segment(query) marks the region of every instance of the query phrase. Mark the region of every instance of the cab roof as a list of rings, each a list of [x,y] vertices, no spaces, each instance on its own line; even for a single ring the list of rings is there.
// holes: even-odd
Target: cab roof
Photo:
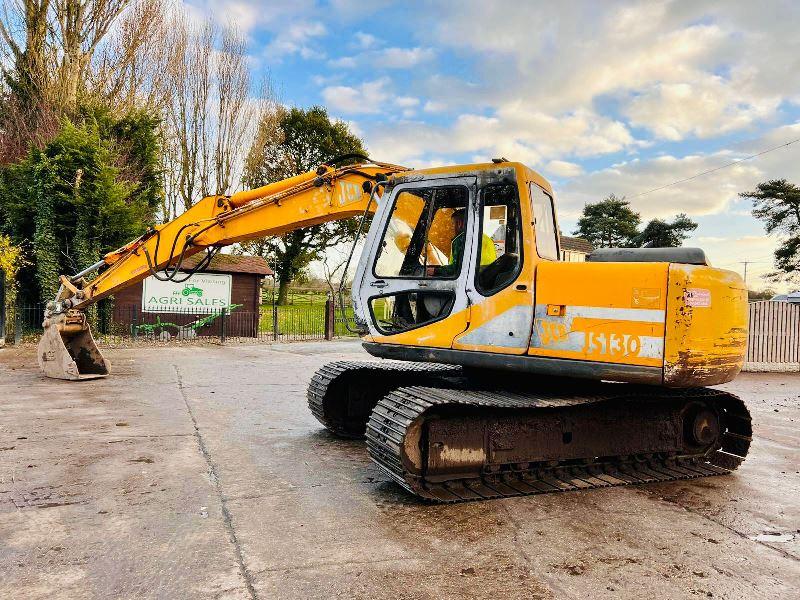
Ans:
[[[400,180],[413,179],[419,176],[438,176],[478,174],[487,171],[498,171],[506,169],[513,169],[517,175],[517,179],[536,183],[552,195],[553,191],[549,182],[539,173],[519,162],[503,161],[504,162],[478,163],[446,166],[414,170],[398,173],[395,177]]]

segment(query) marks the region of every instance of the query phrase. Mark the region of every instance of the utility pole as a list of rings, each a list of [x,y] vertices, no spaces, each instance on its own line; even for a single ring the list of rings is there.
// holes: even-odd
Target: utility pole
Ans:
[[[745,285],[746,287],[747,285],[747,268],[748,264],[750,264],[754,261],[742,261],[741,265],[742,263],[744,266],[744,270],[743,277]]]

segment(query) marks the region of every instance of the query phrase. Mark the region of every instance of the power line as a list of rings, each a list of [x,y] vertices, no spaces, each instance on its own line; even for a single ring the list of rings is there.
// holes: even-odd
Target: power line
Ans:
[[[739,159],[718,167],[704,171],[683,179],[678,180],[668,184],[654,188],[626,198],[629,200],[671,187],[672,186],[692,180],[700,177],[729,167],[737,164],[760,156],[791,145],[800,141],[800,137],[788,142],[769,148],[761,152]]]
[[[743,264],[745,261],[749,264],[759,264],[768,263],[772,261],[766,260],[761,260],[767,257],[761,257],[762,259],[755,260],[739,261],[731,261],[727,263],[723,263],[716,266],[729,266],[737,264]]]

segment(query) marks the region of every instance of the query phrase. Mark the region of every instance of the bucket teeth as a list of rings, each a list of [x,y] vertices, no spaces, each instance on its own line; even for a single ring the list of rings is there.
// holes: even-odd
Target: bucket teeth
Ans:
[[[38,346],[38,360],[40,368],[44,375],[51,378],[70,380],[82,380],[99,378],[108,375],[110,371],[110,364],[102,355],[97,347],[84,313],[77,311],[68,312],[51,316],[44,321],[44,332]]]

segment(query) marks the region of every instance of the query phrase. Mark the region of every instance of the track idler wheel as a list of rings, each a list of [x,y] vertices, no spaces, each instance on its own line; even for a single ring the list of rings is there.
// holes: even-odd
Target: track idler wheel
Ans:
[[[696,447],[710,447],[716,444],[720,437],[721,429],[719,417],[716,411],[704,404],[698,403],[694,403],[685,410],[683,415],[684,423],[684,437],[687,443]]]

